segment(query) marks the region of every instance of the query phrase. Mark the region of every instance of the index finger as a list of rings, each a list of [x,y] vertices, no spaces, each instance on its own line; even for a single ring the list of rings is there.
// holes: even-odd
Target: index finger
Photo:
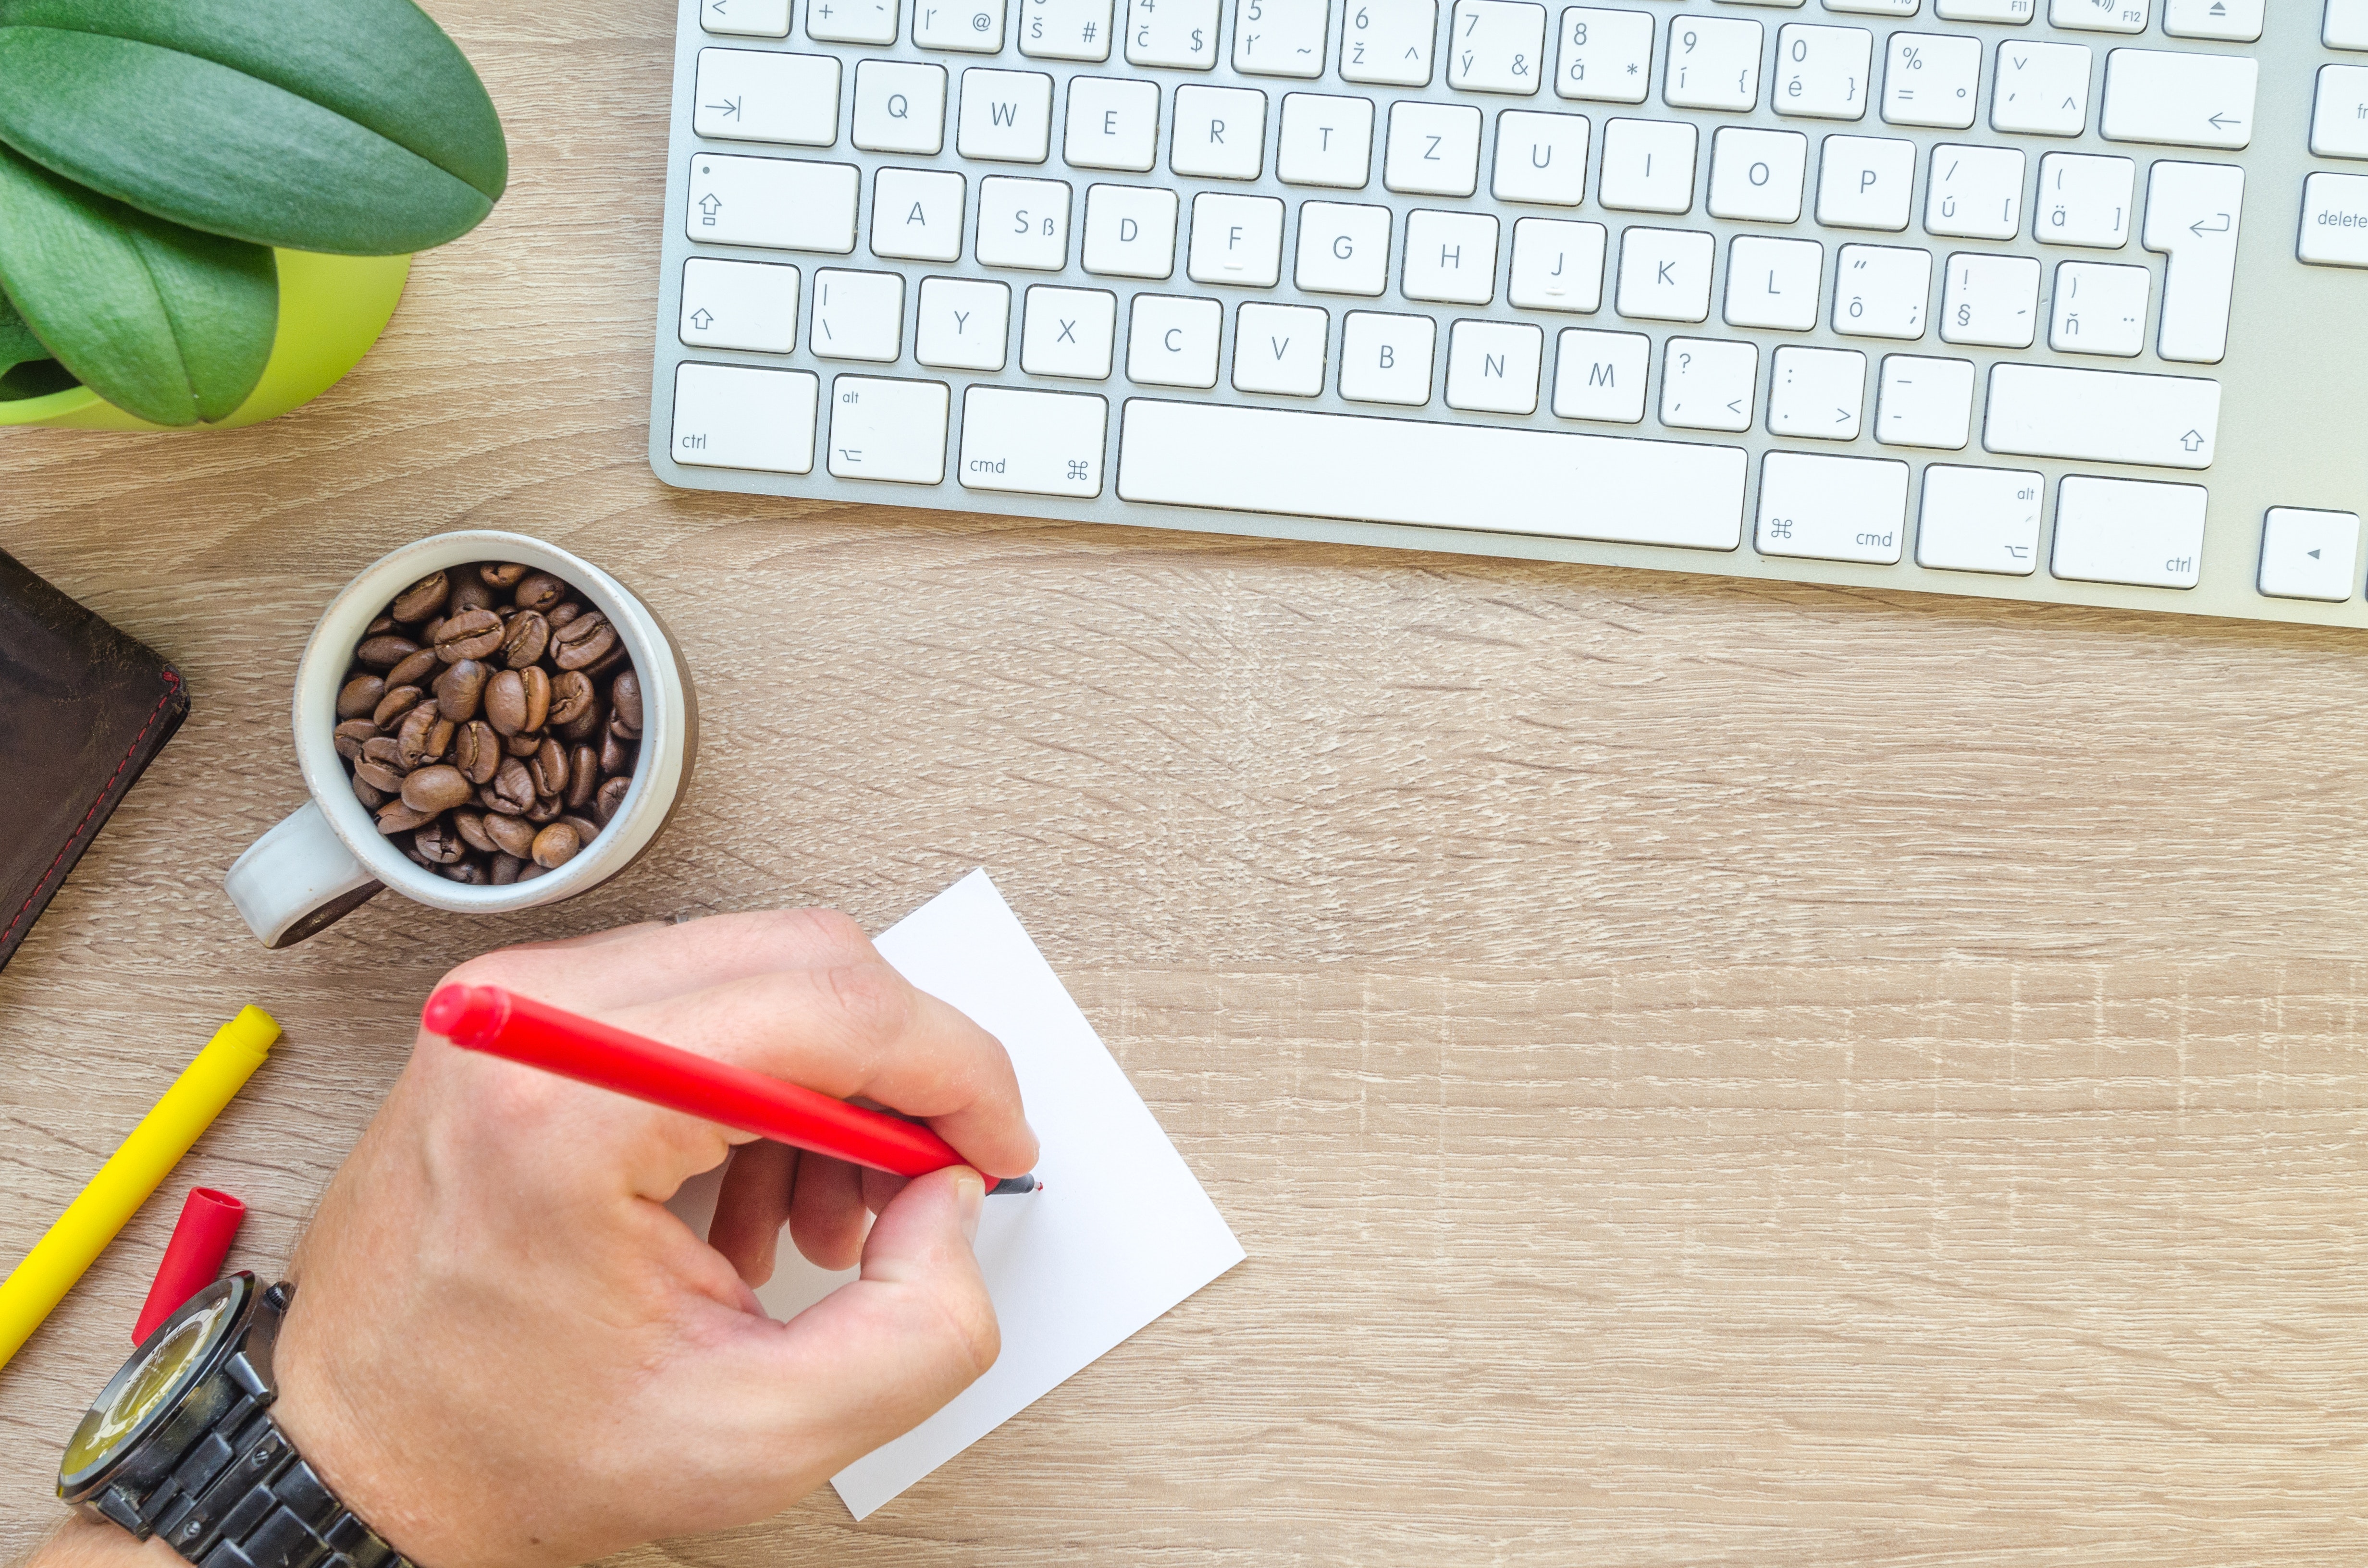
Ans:
[[[842,1098],[863,1097],[926,1121],[968,1162],[992,1177],[1017,1176],[1031,1170],[1040,1152],[1008,1055],[994,1037],[951,1006],[914,987],[883,960],[875,957],[851,963],[746,976],[655,1004],[609,1012],[608,1021],[673,1045]],[[671,1160],[652,1176],[676,1183],[703,1165],[677,1171]]]

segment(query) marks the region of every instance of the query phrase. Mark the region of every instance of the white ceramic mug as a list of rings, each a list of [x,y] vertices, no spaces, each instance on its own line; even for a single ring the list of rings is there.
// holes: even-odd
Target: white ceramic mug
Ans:
[[[333,599],[314,630],[297,670],[293,707],[294,748],[312,801],[249,846],[228,870],[224,886],[249,926],[270,948],[285,947],[311,937],[387,887],[434,908],[472,915],[504,913],[558,902],[606,881],[634,860],[664,825],[690,775],[698,736],[693,694],[680,653],[658,619],[616,579],[565,551],[525,536],[486,529],[437,535],[396,550],[360,573]],[[404,588],[438,570],[486,561],[516,562],[553,574],[609,619],[640,677],[643,708],[643,736],[631,788],[609,825],[573,858],[541,876],[505,886],[461,884],[414,863],[379,832],[373,815],[360,804],[334,741],[336,699],[365,630]]]

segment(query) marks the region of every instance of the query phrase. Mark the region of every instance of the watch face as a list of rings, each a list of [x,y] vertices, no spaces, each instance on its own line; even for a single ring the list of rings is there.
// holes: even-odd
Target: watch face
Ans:
[[[251,1286],[246,1278],[234,1276],[206,1288],[176,1312],[107,1385],[76,1430],[61,1465],[62,1485],[71,1488],[103,1470],[147,1435],[160,1418],[174,1408],[237,1323]]]

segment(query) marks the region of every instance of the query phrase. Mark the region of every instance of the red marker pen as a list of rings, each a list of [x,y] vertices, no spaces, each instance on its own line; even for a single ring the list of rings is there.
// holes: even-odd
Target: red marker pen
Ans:
[[[436,990],[423,1010],[423,1026],[464,1049],[482,1051],[852,1164],[910,1177],[969,1162],[928,1127],[882,1111],[853,1106],[827,1095],[650,1040],[494,986],[452,984]],[[988,1195],[1025,1193],[1039,1189],[1033,1175],[1019,1175],[991,1183]]]

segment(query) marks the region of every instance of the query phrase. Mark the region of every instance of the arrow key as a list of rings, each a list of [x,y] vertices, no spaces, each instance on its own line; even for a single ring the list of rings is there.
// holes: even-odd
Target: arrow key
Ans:
[[[2361,538],[2361,517],[2349,512],[2279,507],[2267,511],[2257,586],[2263,596],[2343,603],[2360,597],[2359,555]]]

